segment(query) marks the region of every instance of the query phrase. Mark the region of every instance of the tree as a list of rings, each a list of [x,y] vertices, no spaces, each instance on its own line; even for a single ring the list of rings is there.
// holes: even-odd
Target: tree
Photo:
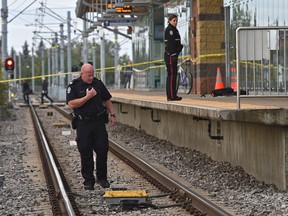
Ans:
[[[24,45],[22,47],[23,51],[23,55],[26,60],[29,56],[30,51],[29,50],[29,46],[26,40],[25,39]]]
[[[131,60],[129,55],[125,53],[124,55],[119,58],[119,64],[122,65],[125,63],[126,63],[130,60]]]
[[[42,39],[41,40],[39,43],[37,50],[36,49],[35,53],[37,56],[41,56],[41,52],[42,48],[44,52],[45,48],[45,45]]]
[[[13,57],[14,57],[14,56],[16,53],[15,49],[13,48],[15,47],[12,47],[10,52],[10,56]]]

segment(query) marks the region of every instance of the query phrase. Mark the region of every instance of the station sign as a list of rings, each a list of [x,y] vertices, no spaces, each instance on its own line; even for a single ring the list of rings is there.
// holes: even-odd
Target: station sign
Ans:
[[[103,23],[103,24],[105,27],[110,26],[129,26],[133,25],[136,21],[135,19],[129,19],[131,20],[127,19],[119,20],[120,19],[116,20],[111,19],[109,20],[105,20]]]
[[[107,6],[107,12],[106,10],[107,14],[109,12],[124,13],[131,13],[132,11],[132,6],[128,5],[124,5],[119,7],[120,6],[116,6],[110,3]]]

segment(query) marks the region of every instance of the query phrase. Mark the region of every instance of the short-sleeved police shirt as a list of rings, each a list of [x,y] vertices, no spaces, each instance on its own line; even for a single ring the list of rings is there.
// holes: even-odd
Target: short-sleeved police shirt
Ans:
[[[75,114],[85,116],[93,116],[97,114],[105,109],[103,102],[108,100],[112,97],[106,87],[100,79],[94,78],[92,83],[90,84],[84,83],[81,78],[82,77],[80,77],[70,82],[72,83],[70,83],[67,87],[66,92],[66,105],[70,101],[75,99],[85,97],[87,88],[92,87],[96,90],[97,94],[80,107],[78,108],[73,109],[75,113]]]

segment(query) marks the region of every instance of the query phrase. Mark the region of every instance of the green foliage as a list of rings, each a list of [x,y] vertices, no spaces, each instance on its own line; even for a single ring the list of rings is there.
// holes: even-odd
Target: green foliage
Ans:
[[[5,83],[0,83],[0,99],[1,97],[0,103],[0,107],[2,107],[6,104],[7,100],[7,84]],[[0,77],[2,81],[3,79],[3,73],[4,72],[0,71]]]
[[[24,45],[22,47],[23,51],[23,55],[25,59],[28,59],[30,51],[29,50],[29,46],[26,40],[25,39]]]
[[[8,101],[7,84],[5,83],[0,83],[0,120],[4,117],[8,115],[7,103]],[[3,73],[4,72],[0,71],[0,80],[3,80]]]
[[[125,63],[127,64],[129,60],[131,60],[129,56],[130,55],[125,54],[119,58],[119,64],[122,65]]]
[[[10,52],[10,56],[13,57],[16,55],[16,51],[15,51],[14,47],[12,47]]]

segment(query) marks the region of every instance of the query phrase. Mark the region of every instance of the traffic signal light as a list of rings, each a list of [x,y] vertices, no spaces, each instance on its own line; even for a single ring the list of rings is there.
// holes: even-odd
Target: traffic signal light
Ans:
[[[7,58],[5,61],[5,70],[8,71],[13,71],[14,69],[15,63],[13,58]]]

